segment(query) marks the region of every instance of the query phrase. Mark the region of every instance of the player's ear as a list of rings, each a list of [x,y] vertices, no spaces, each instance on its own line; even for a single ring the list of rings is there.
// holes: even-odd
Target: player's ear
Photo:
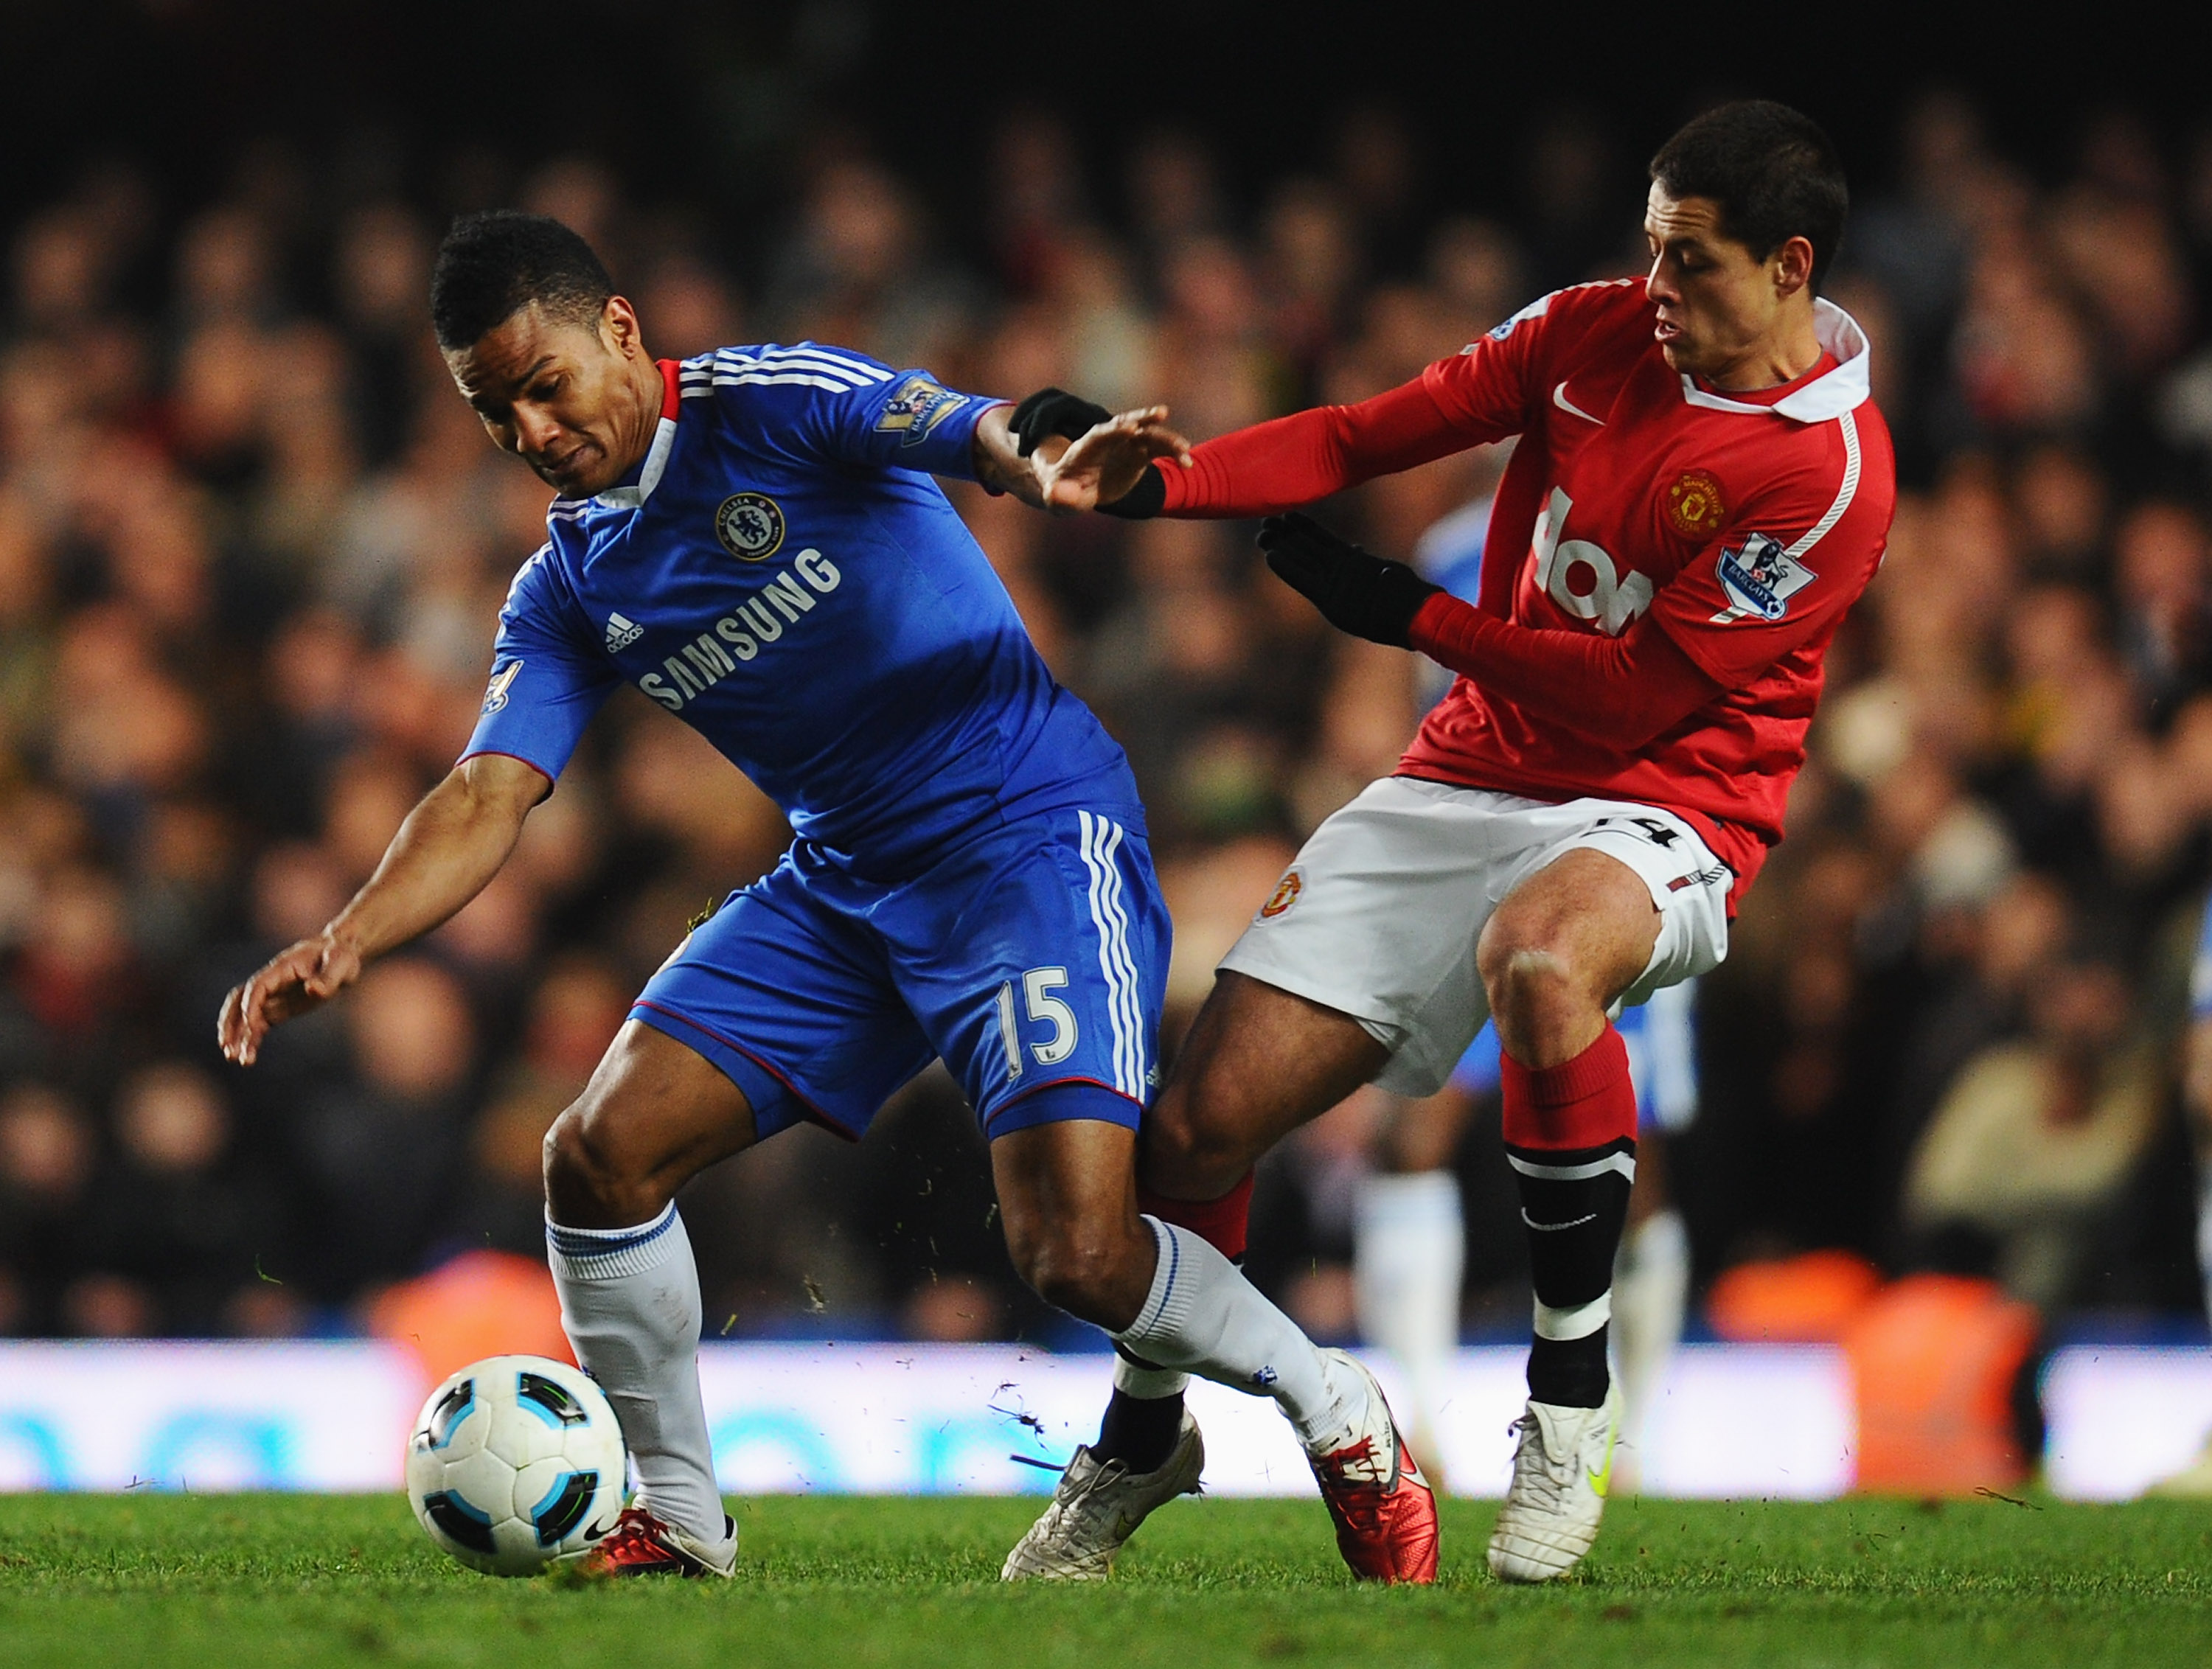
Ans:
[[[1793,236],[1784,240],[1768,263],[1778,294],[1786,297],[1807,288],[1811,282],[1814,258],[1813,247],[1808,240],[1802,236]]]
[[[599,324],[602,340],[612,354],[620,358],[629,359],[645,356],[640,321],[633,306],[624,296],[611,295],[604,306]]]

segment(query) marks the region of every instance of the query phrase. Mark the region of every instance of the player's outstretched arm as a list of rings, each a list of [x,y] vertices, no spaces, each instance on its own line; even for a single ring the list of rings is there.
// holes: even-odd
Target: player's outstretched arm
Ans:
[[[1058,458],[1048,477],[1055,507],[1097,509],[1124,517],[1238,518],[1278,513],[1322,499],[1378,476],[1408,469],[1515,431],[1511,424],[1464,422],[1447,412],[1422,379],[1356,404],[1315,408],[1231,433],[1193,447],[1178,444],[1177,469],[1153,468],[1143,456],[1152,412],[1129,413],[1088,433]],[[1085,489],[1093,474],[1102,476],[1093,491]]]
[[[550,788],[547,778],[534,767],[504,755],[484,754],[465,760],[419,803],[398,831],[374,874],[349,904],[319,933],[293,944],[227,994],[218,1016],[218,1043],[225,1057],[241,1066],[253,1065],[264,1038],[276,1023],[317,1007],[355,980],[368,962],[443,923],[474,898],[500,869],[514,848],[527,814]]]
[[[1111,505],[1143,479],[1154,458],[1173,458],[1188,466],[1189,443],[1168,425],[1168,410],[1161,405],[1119,414],[1054,387],[1034,393],[1012,408],[997,407],[984,415],[975,430],[974,458],[977,480],[1037,507],[1067,514]]]

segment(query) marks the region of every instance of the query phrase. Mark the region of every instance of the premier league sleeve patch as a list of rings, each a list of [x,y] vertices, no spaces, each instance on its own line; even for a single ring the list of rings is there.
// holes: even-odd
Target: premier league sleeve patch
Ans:
[[[483,714],[496,713],[505,708],[508,703],[510,689],[525,664],[521,658],[516,658],[496,669],[492,677],[480,709]]]
[[[945,389],[925,375],[916,374],[907,379],[889,400],[874,426],[878,432],[901,434],[902,446],[919,445],[949,416],[969,403],[969,397]]]
[[[1753,616],[1771,623],[1782,620],[1788,612],[1789,599],[1818,577],[1770,536],[1753,532],[1741,544],[1723,547],[1717,560],[1717,578],[1729,605],[1711,617],[1711,624],[1725,624]]]

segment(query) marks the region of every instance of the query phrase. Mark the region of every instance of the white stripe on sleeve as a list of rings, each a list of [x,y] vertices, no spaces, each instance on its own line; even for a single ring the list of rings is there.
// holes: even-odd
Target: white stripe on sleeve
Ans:
[[[865,383],[881,383],[890,379],[892,373],[854,358],[815,345],[779,348],[759,356],[764,361],[808,361],[845,373]]]
[[[804,385],[842,393],[854,392],[854,385],[823,375],[793,372],[778,373],[750,373],[735,374],[718,373],[712,379],[712,385],[718,387],[750,385]]]
[[[1862,453],[1854,415],[1847,410],[1838,418],[1845,448],[1845,465],[1838,495],[1829,509],[1807,534],[1788,548],[1785,554],[1792,559],[1802,558],[1829,532],[1847,511],[1855,496],[1861,476]]]

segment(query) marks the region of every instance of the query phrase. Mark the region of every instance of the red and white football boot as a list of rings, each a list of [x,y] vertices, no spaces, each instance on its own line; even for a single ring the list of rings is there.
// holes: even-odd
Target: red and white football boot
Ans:
[[[736,1568],[737,1540],[734,1522],[726,1517],[726,1538],[719,1545],[704,1543],[665,1522],[644,1508],[634,1506],[625,1509],[604,1537],[596,1542],[580,1563],[585,1575],[605,1576],[670,1575],[688,1578],[732,1577]]]
[[[1349,1440],[1328,1451],[1308,1455],[1323,1499],[1335,1524],[1339,1550],[1352,1571],[1361,1579],[1388,1583],[1431,1584],[1436,1579],[1438,1559],[1438,1520],[1434,1493],[1395,1423],[1379,1384],[1367,1369],[1345,1351],[1328,1350],[1333,1372],[1357,1375],[1369,1392],[1366,1411],[1352,1429]]]

